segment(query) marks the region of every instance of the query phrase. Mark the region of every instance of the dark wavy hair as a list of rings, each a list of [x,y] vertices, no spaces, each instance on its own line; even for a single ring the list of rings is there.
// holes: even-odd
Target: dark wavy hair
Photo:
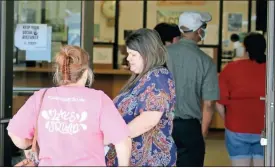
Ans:
[[[163,23],[159,23],[159,24],[155,26],[154,30],[156,30],[158,32],[163,43],[165,46],[165,42],[171,42],[172,44],[173,38],[178,37],[182,36],[181,35],[181,33],[177,25],[175,24]]]
[[[248,53],[250,60],[256,61],[257,63],[261,64],[266,62],[266,57],[265,53],[266,49],[266,41],[263,35],[259,33],[257,33],[251,32],[253,33],[249,33],[244,39],[244,43],[243,41],[246,51]]]
[[[230,37],[231,41],[233,42],[240,41],[240,39],[239,35],[235,34],[232,34]]]

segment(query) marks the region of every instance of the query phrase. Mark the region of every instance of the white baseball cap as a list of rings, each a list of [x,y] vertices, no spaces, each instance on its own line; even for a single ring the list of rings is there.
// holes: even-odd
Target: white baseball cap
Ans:
[[[179,20],[179,22],[178,26],[181,32],[183,33],[187,31],[190,32],[195,31],[200,28],[203,24],[205,24],[210,21],[212,20],[212,16],[207,12],[203,12],[191,11],[193,12],[189,11],[191,12],[184,12],[180,15]],[[186,30],[183,30],[181,27],[183,26],[187,28]]]

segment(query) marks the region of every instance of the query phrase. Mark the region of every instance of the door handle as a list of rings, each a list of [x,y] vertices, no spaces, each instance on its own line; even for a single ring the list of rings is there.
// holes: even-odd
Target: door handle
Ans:
[[[4,124],[9,123],[10,119],[8,118],[4,119],[0,119],[0,124]]]
[[[264,97],[260,97],[260,100],[265,101],[267,99]]]

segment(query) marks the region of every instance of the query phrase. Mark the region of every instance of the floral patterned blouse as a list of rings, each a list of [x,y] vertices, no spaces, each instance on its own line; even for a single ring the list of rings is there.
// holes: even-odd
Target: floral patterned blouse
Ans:
[[[176,148],[175,143],[172,137],[173,119],[173,114],[175,103],[175,85],[171,74],[167,68],[161,67],[150,71],[146,74],[128,91],[117,96],[114,100],[114,102],[127,124],[133,120],[143,112],[156,111],[164,112],[158,124],[154,128],[143,134],[132,139],[132,150],[130,162],[130,166],[168,166],[166,167],[176,166]],[[106,166],[118,166],[115,149],[113,145],[110,145],[110,149],[106,156]]]

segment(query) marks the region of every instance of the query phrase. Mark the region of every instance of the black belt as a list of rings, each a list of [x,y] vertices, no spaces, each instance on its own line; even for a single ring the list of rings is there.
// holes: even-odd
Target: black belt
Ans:
[[[174,120],[199,120],[196,118],[184,118],[186,119],[176,116],[175,115]]]
[[[174,120],[182,120],[182,118],[180,117],[176,117],[178,116],[174,117]]]

